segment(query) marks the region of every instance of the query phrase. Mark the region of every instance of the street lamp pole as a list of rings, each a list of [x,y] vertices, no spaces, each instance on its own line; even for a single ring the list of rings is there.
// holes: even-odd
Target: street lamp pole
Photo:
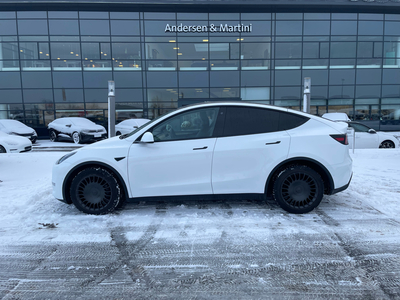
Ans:
[[[115,136],[115,82],[113,81],[108,81],[108,137],[110,138],[114,136]]]
[[[304,85],[303,102],[303,111],[307,113],[310,113],[310,96],[311,82],[311,78],[309,77],[305,77],[304,80]]]

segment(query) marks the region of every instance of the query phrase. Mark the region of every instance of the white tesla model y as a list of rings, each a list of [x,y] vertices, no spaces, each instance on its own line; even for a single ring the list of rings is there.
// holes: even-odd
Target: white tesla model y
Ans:
[[[260,195],[275,199],[284,210],[293,213],[306,213],[318,206],[325,194],[333,194],[348,188],[352,174],[352,160],[349,155],[345,123],[337,123],[312,115],[279,107],[239,102],[213,102],[183,107],[147,123],[130,133],[96,143],[65,155],[54,165],[52,178],[53,196],[69,204],[73,203],[80,211],[91,214],[104,214],[112,211],[127,199],[151,197],[180,196],[204,199],[242,195],[251,196]]]

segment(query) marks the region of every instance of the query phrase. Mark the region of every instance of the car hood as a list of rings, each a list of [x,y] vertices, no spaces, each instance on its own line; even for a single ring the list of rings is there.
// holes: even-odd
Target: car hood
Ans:
[[[33,130],[29,128],[26,128],[21,127],[17,128],[7,128],[8,132],[10,133],[12,132],[18,134],[33,134]]]
[[[9,136],[0,136],[0,141],[1,141],[9,143],[28,144],[31,144],[31,142],[28,138],[20,136],[11,135]]]
[[[117,136],[115,137],[109,138],[104,140],[93,143],[94,144],[87,145],[81,148],[80,150],[88,150],[102,148],[112,148],[118,146],[126,140],[122,140]]]

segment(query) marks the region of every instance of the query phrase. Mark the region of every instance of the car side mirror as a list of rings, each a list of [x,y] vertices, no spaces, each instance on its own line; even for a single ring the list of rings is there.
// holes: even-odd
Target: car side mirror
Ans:
[[[73,126],[70,124],[68,124],[64,126],[71,128],[69,127]]]
[[[142,143],[154,143],[154,137],[152,133],[150,132],[145,132],[140,141]]]
[[[369,128],[368,133],[372,134],[376,134],[376,131],[374,129],[370,129]]]

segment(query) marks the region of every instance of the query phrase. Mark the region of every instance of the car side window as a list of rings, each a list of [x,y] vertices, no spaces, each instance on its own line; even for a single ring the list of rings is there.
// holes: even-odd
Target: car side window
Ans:
[[[155,142],[170,141],[194,139],[209,138],[213,136],[216,120],[218,115],[219,107],[212,107],[210,108],[205,108],[197,109],[181,113],[166,120],[156,125],[152,130]]]
[[[366,126],[361,124],[351,123],[350,122],[350,127],[353,127],[355,132],[368,132],[368,131],[370,128]]]

